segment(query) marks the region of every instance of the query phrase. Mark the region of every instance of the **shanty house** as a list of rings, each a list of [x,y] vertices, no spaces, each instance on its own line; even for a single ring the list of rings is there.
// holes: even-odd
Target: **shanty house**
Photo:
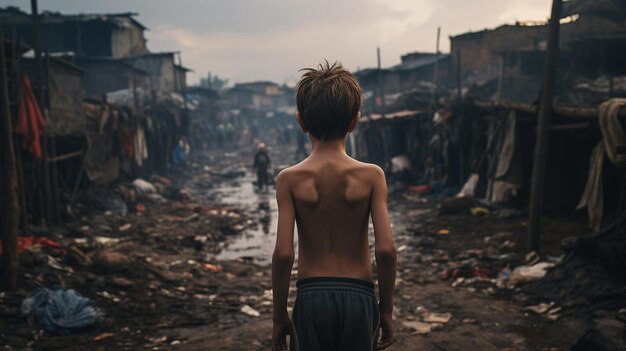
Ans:
[[[262,110],[272,110],[277,107],[275,103],[281,94],[278,84],[266,81],[259,81],[257,82],[237,83],[234,87],[227,92],[227,94],[233,105],[237,105],[259,111]]]
[[[186,86],[186,73],[189,69],[176,64],[175,58],[176,52],[162,52],[160,53],[150,53],[126,58],[126,61],[135,68],[148,73],[146,84],[148,90],[159,92],[183,91]]]
[[[99,98],[106,93],[121,90],[137,88],[146,89],[146,79],[148,73],[131,65],[123,59],[115,59],[103,57],[96,57],[80,56],[74,58],[76,65],[80,66],[85,72],[83,79],[83,88],[85,93],[85,97],[92,98]]]
[[[451,51],[455,73],[460,72],[463,86],[472,87],[474,96],[484,99],[528,103],[534,102],[538,99],[547,42],[547,27],[545,23],[534,23],[526,22],[513,25],[504,25],[495,29],[469,33],[451,37]],[[560,47],[557,95],[562,95],[582,82],[592,81],[601,76],[607,76],[609,81],[613,77],[626,75],[623,63],[626,59],[626,3],[614,0],[591,1],[587,0],[573,0],[564,3],[561,24]],[[570,97],[571,102],[576,102],[577,97]]]
[[[89,14],[67,15],[56,12],[44,12],[40,14],[41,24],[41,38],[42,50],[50,52],[72,52],[85,55],[118,58],[148,53],[144,36],[145,26],[133,18],[137,13],[99,14]],[[14,7],[8,7],[0,10],[0,19],[5,33],[16,33],[21,40],[30,45],[34,44],[31,15]]]
[[[437,67],[437,84],[445,86],[449,85],[450,81],[449,73],[450,63],[450,55],[432,53],[414,52],[401,56],[401,63],[392,67],[379,70],[375,68],[370,68],[358,71],[355,74],[358,79],[360,84],[365,91],[376,91],[380,89],[386,94],[392,94],[413,89],[421,82],[429,82],[433,83],[435,67]]]
[[[518,23],[514,25],[505,25],[492,29],[468,33],[450,37],[451,45],[450,53],[454,57],[453,61],[454,71],[460,73],[463,84],[468,86],[474,84],[478,84],[497,79],[501,76],[502,66],[502,57],[497,53],[509,50],[521,50],[530,51],[545,48],[547,41],[547,27],[542,23]]]
[[[48,91],[46,96],[49,107],[49,111],[46,120],[46,124],[47,132],[52,136],[66,136],[83,132],[84,127],[83,94],[82,84],[83,70],[70,62],[56,57],[43,57],[46,72],[45,77],[48,81],[44,85],[48,87]],[[33,58],[26,53],[27,57],[23,59],[23,67],[31,79],[33,86],[37,86],[35,63]]]

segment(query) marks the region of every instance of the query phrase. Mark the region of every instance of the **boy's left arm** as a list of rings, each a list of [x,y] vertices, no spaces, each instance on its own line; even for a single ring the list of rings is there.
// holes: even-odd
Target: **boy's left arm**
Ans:
[[[273,350],[279,350],[286,349],[286,335],[288,335],[290,330],[290,321],[287,309],[287,302],[291,275],[294,259],[294,251],[293,238],[294,232],[295,210],[293,201],[285,175],[283,170],[278,176],[276,180],[276,193],[279,215],[276,243],[272,259],[273,314],[273,333],[272,340]]]

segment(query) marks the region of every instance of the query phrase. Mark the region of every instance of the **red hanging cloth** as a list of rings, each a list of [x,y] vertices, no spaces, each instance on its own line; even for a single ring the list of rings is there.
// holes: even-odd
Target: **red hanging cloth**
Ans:
[[[45,121],[32,90],[30,81],[27,74],[23,74],[23,82],[21,92],[19,98],[19,110],[17,123],[15,132],[22,135],[22,146],[37,159],[41,159],[42,151],[40,141],[40,136],[45,128]]]

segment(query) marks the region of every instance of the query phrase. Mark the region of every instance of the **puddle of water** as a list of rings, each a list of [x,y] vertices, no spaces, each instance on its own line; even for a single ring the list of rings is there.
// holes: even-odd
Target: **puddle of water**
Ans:
[[[252,216],[252,223],[240,234],[229,238],[221,252],[215,258],[222,260],[228,260],[252,257],[255,262],[263,264],[270,263],[275,243],[278,212],[275,196],[275,190],[272,186],[265,192],[259,192],[253,184],[254,177],[247,176],[225,184],[212,190],[219,196],[218,201],[228,206],[240,208]]]
[[[267,192],[259,192],[253,184],[254,177],[248,175],[225,183],[211,191],[216,195],[219,202],[225,205],[240,208],[250,215],[252,223],[239,235],[229,237],[220,253],[214,256],[209,255],[209,259],[213,257],[220,260],[230,260],[242,258],[249,258],[258,264],[269,264],[274,248],[276,235],[278,212],[275,196],[275,190],[272,186]],[[395,208],[388,208],[393,225],[392,230],[399,244],[405,241],[405,223],[406,213],[399,213]],[[294,246],[297,261],[297,228],[295,228],[294,239]],[[414,210],[414,215],[427,213],[431,210]],[[370,242],[374,244],[373,226],[370,230]]]

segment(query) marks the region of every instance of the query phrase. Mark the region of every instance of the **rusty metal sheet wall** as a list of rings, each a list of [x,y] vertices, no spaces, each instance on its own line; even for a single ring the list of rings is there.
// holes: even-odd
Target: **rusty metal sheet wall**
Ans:
[[[83,98],[83,92],[81,80],[82,73],[52,60],[50,61],[49,84],[50,110],[47,117],[47,125],[49,133],[56,136],[63,136],[84,132],[84,114],[82,106]]]

